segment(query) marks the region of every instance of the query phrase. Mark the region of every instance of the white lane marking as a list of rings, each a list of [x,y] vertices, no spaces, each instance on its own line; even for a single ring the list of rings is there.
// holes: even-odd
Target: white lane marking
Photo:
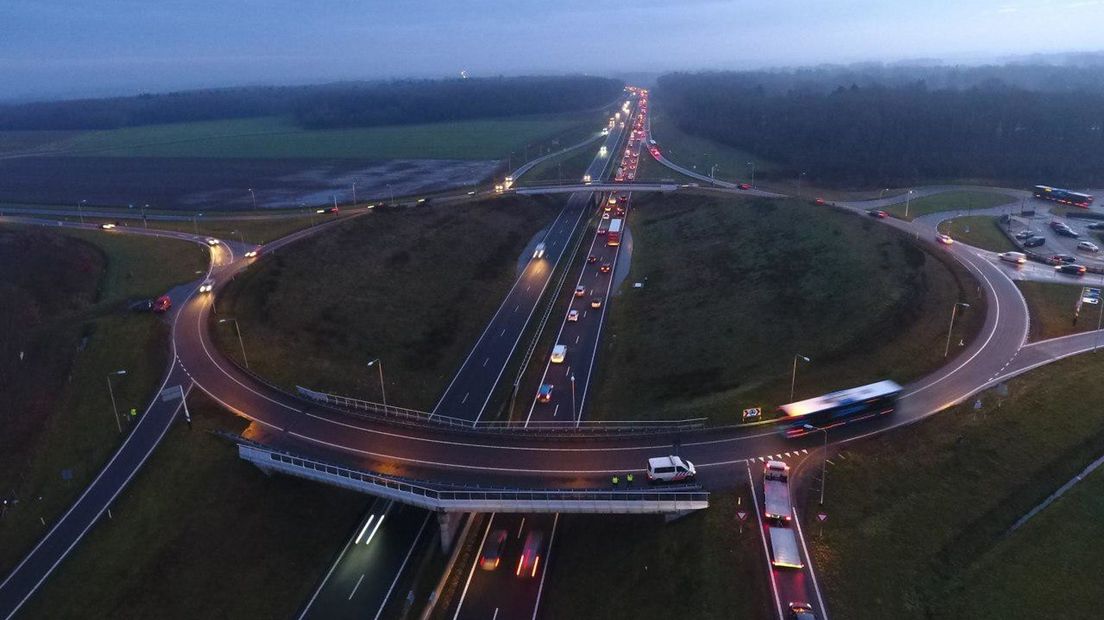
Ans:
[[[559,406],[558,402],[554,409],[553,417],[555,417],[558,415],[558,411],[560,404]]]
[[[758,528],[764,552],[764,558],[770,579],[772,592],[776,607],[778,620],[782,620],[782,610],[780,597],[773,567],[770,560],[770,552],[767,545],[766,536],[762,521],[762,516],[755,489],[755,482],[750,469],[750,464],[747,464],[747,470],[748,480],[753,499],[753,507],[757,518]]]
[[[348,596],[347,600],[352,600],[352,599],[363,580],[365,575],[362,573],[360,577],[357,581],[352,591]]]
[[[489,357],[487,357],[483,363],[482,367],[486,367],[489,361]]]
[[[348,549],[354,544],[354,539],[350,538],[346,545],[335,561],[330,567],[323,579],[310,598],[298,618],[298,620],[303,620],[307,615],[310,609],[317,597],[338,565],[339,565]]]
[[[494,520],[496,517],[496,513],[492,513],[488,521],[484,535],[479,546],[479,550],[476,557],[473,561],[472,566],[465,584],[453,618],[455,620],[459,617],[462,607],[478,562],[478,553],[482,553],[482,551]],[[468,518],[475,518],[474,515]]]
[[[427,512],[422,525],[417,535],[412,543],[389,588],[382,600],[381,605],[373,620],[379,620],[388,601],[413,552],[422,536],[429,521],[431,513]]]
[[[496,620],[499,613],[499,609],[500,608],[496,607],[493,614],[492,619],[492,620]]]
[[[552,551],[558,525],[559,513],[556,513],[547,551],[539,587],[534,605],[532,620],[536,620],[539,608],[547,570],[551,560]]]
[[[506,330],[507,329],[503,328],[499,335],[499,337],[505,336]]]
[[[513,312],[515,312],[515,313],[519,310],[520,306],[520,304],[517,304]]]
[[[523,532],[526,519],[527,518],[523,515],[519,525],[517,536],[518,539],[520,539]]]
[[[461,404],[465,404],[468,399],[469,395],[470,397],[470,392],[467,392],[461,401]]]
[[[580,340],[581,336],[582,335],[577,335],[575,342],[575,344],[578,344]]]
[[[815,574],[811,557],[808,552],[802,529],[800,523],[800,518],[795,507],[791,506],[794,516],[794,521],[806,559],[806,565],[808,569],[819,604],[819,610],[820,616],[827,620],[828,616],[822,595]]]

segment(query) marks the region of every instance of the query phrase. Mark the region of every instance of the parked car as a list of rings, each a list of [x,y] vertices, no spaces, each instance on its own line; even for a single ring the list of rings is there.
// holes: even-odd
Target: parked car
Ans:
[[[1036,232],[1029,230],[1025,230],[1019,232],[1014,235],[1016,239],[1021,240],[1025,240],[1036,236]]]
[[[1096,253],[1100,251],[1100,248],[1095,244],[1091,242],[1087,241],[1082,241],[1077,244],[1077,249],[1083,251],[1092,253]]]
[[[483,570],[491,571],[497,569],[501,561],[503,549],[507,538],[507,532],[503,529],[499,529],[489,534],[483,548],[481,556],[480,565]]]
[[[1028,239],[1023,242],[1023,246],[1026,248],[1038,247],[1045,244],[1045,238],[1041,237],[1033,237]]]

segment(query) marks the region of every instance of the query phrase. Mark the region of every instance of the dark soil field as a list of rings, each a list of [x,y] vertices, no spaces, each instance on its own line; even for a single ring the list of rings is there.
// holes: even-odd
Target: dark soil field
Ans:
[[[352,182],[357,179],[357,198],[363,201],[408,195],[470,185],[489,177],[500,163],[492,160],[449,160],[415,159],[380,161],[349,159],[152,158],[86,157],[32,157],[0,160],[0,203],[72,204],[85,199],[89,205],[118,206],[149,204],[152,208],[193,210],[252,209],[251,187],[255,191],[258,208],[287,208],[328,203],[335,194],[339,203],[352,201]]]

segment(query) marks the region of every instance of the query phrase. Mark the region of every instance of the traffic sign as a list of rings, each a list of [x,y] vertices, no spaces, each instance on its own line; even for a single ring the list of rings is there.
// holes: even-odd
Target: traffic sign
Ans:
[[[747,519],[748,513],[745,511],[737,511],[736,515],[740,521],[744,521]]]
[[[761,415],[761,408],[756,407],[743,410],[743,419],[746,421],[752,420],[752,421],[760,419]]]
[[[829,516],[825,513],[819,513],[818,512],[817,517],[820,522],[824,522],[828,517]]]

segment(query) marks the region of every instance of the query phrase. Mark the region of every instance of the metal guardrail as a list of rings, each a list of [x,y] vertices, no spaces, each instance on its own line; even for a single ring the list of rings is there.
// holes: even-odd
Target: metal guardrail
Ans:
[[[341,412],[368,417],[388,419],[421,426],[435,426],[472,431],[504,431],[534,434],[546,434],[551,432],[558,435],[570,434],[591,435],[598,433],[666,433],[696,430],[704,427],[708,418],[699,418],[682,420],[606,421],[594,420],[577,423],[569,421],[532,421],[526,426],[525,422],[497,421],[475,421],[399,407],[311,390],[297,385],[298,394],[308,400],[339,408]]]
[[[218,433],[238,444],[240,457],[264,469],[315,480],[380,496],[437,511],[481,511],[498,510],[599,513],[653,513],[676,512],[708,508],[709,493],[696,488],[673,488],[629,490],[579,489],[527,489],[464,487],[453,485],[437,485],[376,474],[276,450],[238,436]]]

